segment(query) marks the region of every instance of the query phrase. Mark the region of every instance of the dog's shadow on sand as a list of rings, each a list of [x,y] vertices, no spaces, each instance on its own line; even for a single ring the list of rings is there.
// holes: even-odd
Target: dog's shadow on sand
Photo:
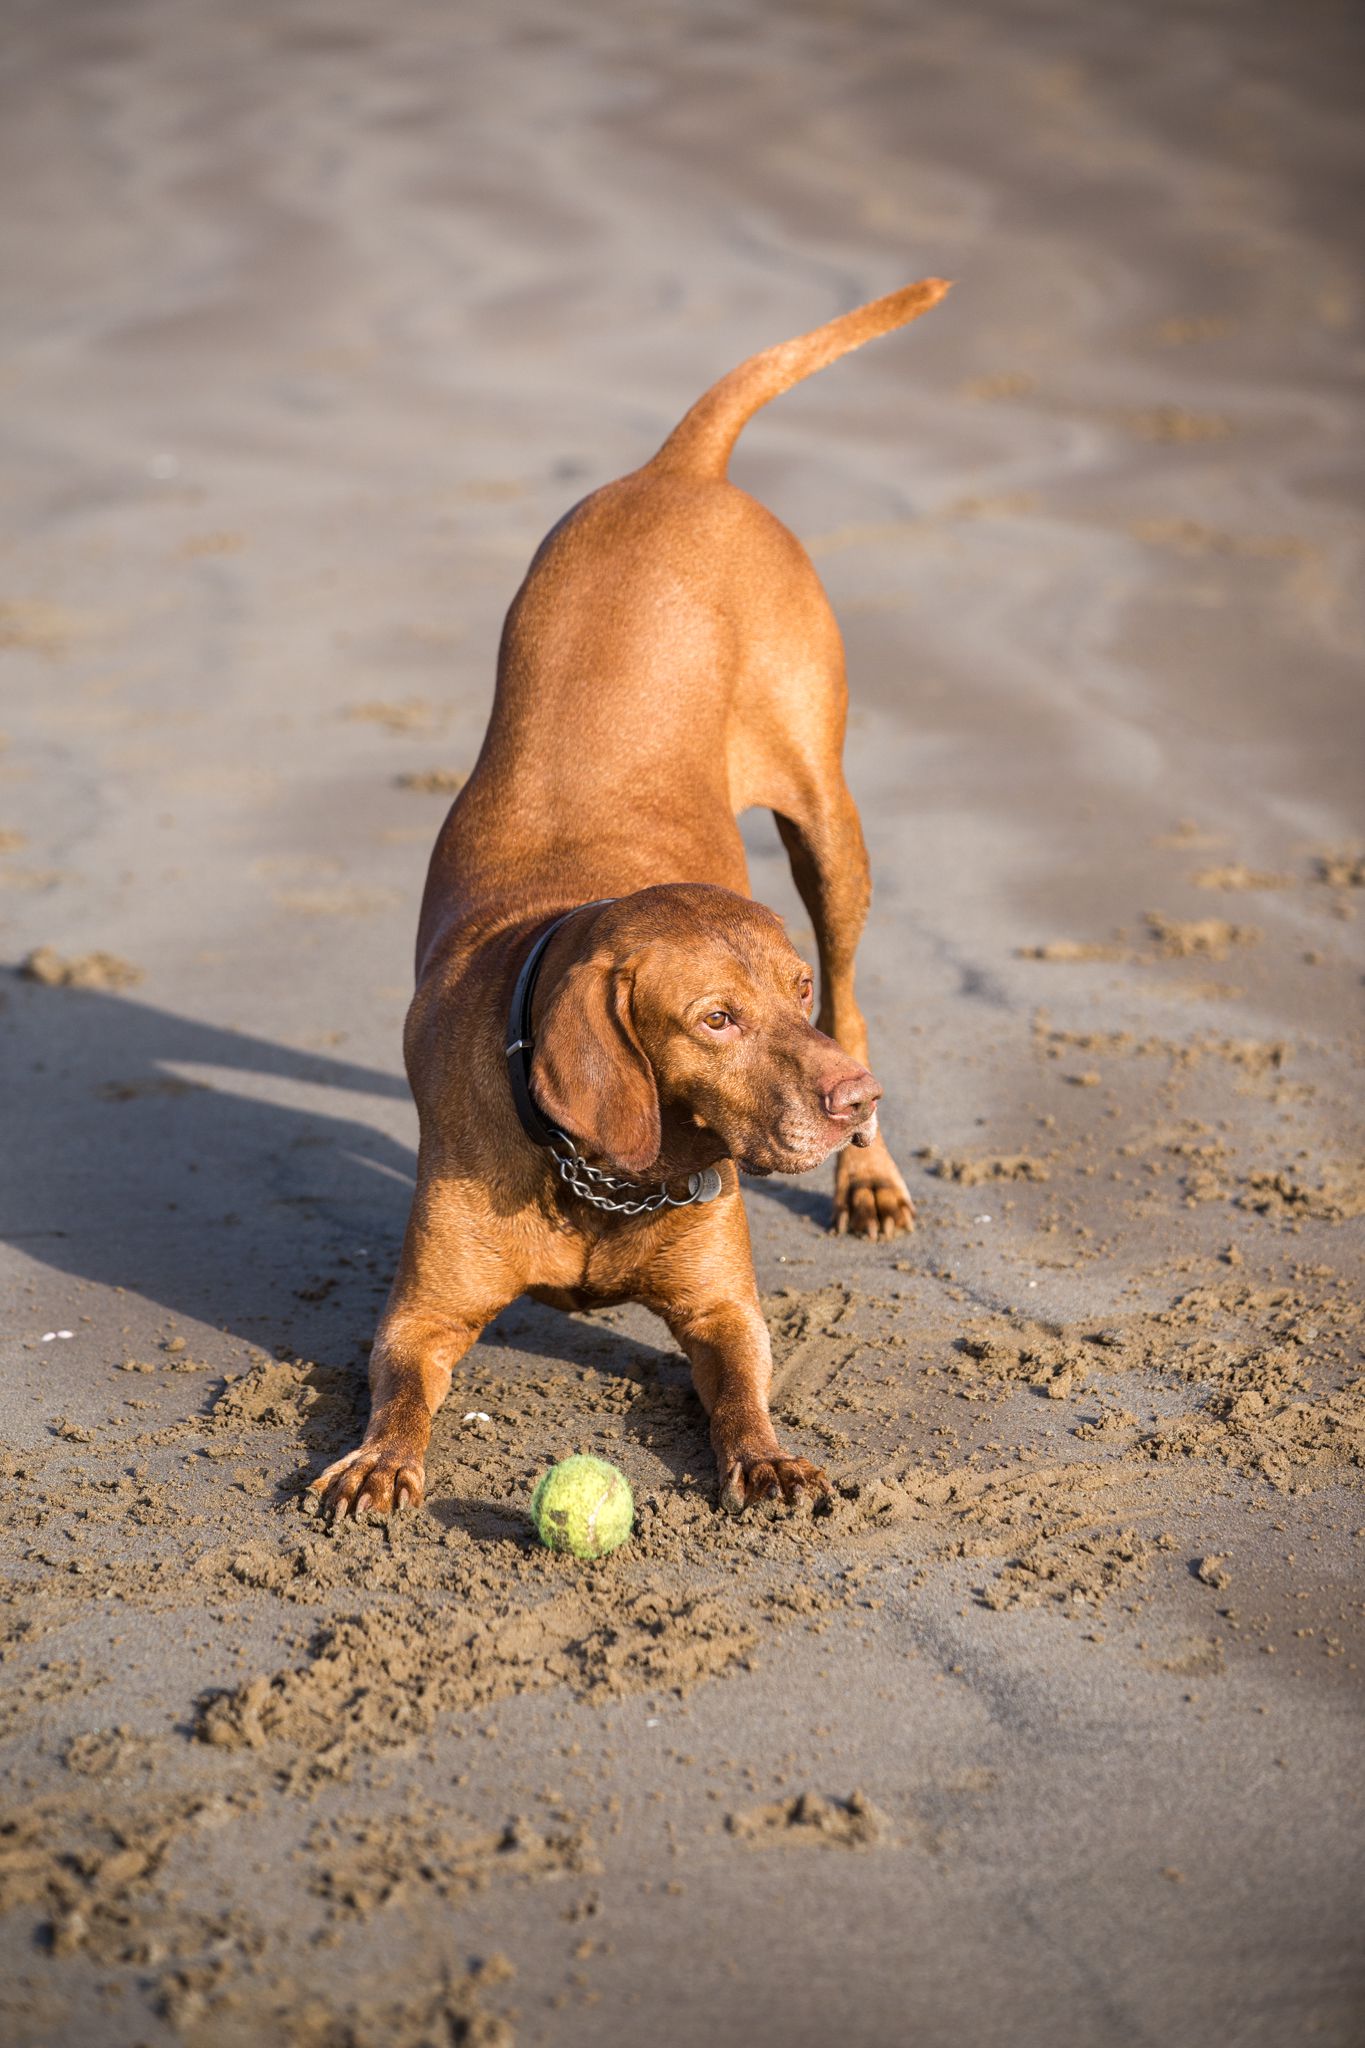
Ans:
[[[0,974],[0,1082],[6,1102],[6,1141],[0,1149],[0,1237],[31,1261],[71,1277],[70,1294],[44,1284],[42,1315],[78,1320],[82,1282],[120,1289],[163,1306],[169,1319],[193,1319],[258,1345],[326,1362],[362,1364],[397,1261],[413,1186],[417,1119],[402,1075],[174,1014],[120,993],[39,985],[12,971]],[[520,1344],[564,1363],[613,1350],[613,1335],[524,1301],[506,1314],[522,1319]],[[488,1341],[507,1341],[505,1317],[497,1319]]]
[[[11,972],[0,979],[0,1043],[8,1122],[0,1190],[0,1236],[29,1258],[74,1277],[142,1295],[172,1312],[266,1344],[291,1341],[297,1326],[374,1277],[369,1268],[393,1261],[406,1217],[415,1155],[405,1135],[407,1088],[400,1076],[179,1016],[115,993],[37,985]],[[347,1113],[346,1098],[369,1097],[372,1116]]]
[[[0,1153],[0,1236],[30,1260],[71,1277],[70,1297],[44,1285],[42,1315],[76,1323],[83,1282],[121,1289],[163,1306],[168,1317],[205,1323],[264,1348],[318,1360],[324,1373],[345,1365],[360,1373],[397,1260],[414,1180],[416,1119],[404,1078],[330,1053],[305,1050],[171,1013],[120,993],[39,985],[12,972],[0,975],[0,1073],[7,1105],[6,1142]],[[615,1329],[607,1319],[570,1316],[523,1298],[497,1317],[481,1341],[495,1355],[504,1348],[676,1389],[688,1385],[688,1369],[660,1325],[658,1345]]]
[[[815,1226],[823,1235],[830,1229],[831,1197],[828,1188],[796,1181],[754,1177],[743,1180],[744,1192],[772,1202],[791,1215]]]
[[[711,1470],[707,1417],[692,1387],[688,1363],[662,1330],[662,1345],[613,1327],[600,1316],[568,1315],[524,1297],[511,1305],[489,1326],[482,1341],[495,1353],[491,1369],[496,1374],[496,1351],[501,1348],[558,1366],[585,1368],[605,1378],[627,1382],[638,1390],[630,1405],[618,1412],[621,1431],[641,1443],[666,1466],[675,1484]],[[444,1529],[458,1528],[481,1544],[512,1544],[534,1551],[539,1543],[521,1502],[442,1490],[428,1492],[424,1506]],[[545,1463],[591,1445],[591,1410],[587,1403],[583,1415],[568,1420],[566,1437],[545,1457]],[[442,1413],[434,1427],[437,1441],[443,1429],[459,1430],[459,1417]]]
[[[636,1391],[629,1405],[617,1411],[623,1432],[643,1443],[677,1478],[711,1469],[707,1417],[693,1386],[689,1364],[660,1321],[648,1338],[614,1326],[605,1318],[616,1313],[571,1316],[524,1298],[507,1308],[486,1333],[485,1342],[504,1345],[554,1364],[589,1369],[600,1377],[626,1383]],[[565,1455],[587,1431],[588,1412],[570,1430],[576,1441],[562,1446]]]

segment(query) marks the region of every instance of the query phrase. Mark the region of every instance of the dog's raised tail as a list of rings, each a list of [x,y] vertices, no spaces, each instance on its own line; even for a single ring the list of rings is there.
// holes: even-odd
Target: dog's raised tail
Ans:
[[[936,305],[950,289],[949,281],[928,277],[862,306],[806,334],[777,345],[741,363],[706,392],[683,418],[653,459],[653,468],[723,480],[732,449],[749,418],[760,408],[801,381],[866,342],[906,324]]]

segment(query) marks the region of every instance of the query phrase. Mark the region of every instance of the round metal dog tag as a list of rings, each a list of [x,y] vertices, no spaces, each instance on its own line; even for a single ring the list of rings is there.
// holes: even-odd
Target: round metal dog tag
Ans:
[[[717,1168],[710,1166],[698,1173],[689,1175],[688,1192],[690,1199],[698,1203],[709,1202],[722,1192],[722,1179]]]

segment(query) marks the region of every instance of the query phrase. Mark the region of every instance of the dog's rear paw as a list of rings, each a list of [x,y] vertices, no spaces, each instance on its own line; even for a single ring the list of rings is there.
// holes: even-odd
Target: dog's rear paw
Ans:
[[[834,1205],[834,1225],[836,1232],[874,1239],[888,1239],[913,1230],[915,1215],[913,1203],[903,1178],[880,1139],[863,1154],[841,1154],[837,1163]]]
[[[325,1511],[340,1520],[349,1512],[356,1516],[367,1510],[385,1514],[409,1506],[421,1505],[424,1489],[423,1458],[401,1439],[382,1439],[359,1447],[326,1469],[308,1488],[321,1497]]]

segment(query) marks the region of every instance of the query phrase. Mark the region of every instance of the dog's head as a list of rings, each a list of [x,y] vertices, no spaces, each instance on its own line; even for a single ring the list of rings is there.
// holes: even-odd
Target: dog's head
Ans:
[[[880,1087],[869,1073],[810,1023],[814,980],[773,912],[723,888],[689,884],[652,888],[619,900],[596,914],[572,957],[538,999],[531,1090],[544,1115],[594,1156],[627,1176],[642,1177],[662,1162],[668,1171],[729,1155],[749,1173],[803,1172],[849,1142],[869,1144],[874,1136]]]

